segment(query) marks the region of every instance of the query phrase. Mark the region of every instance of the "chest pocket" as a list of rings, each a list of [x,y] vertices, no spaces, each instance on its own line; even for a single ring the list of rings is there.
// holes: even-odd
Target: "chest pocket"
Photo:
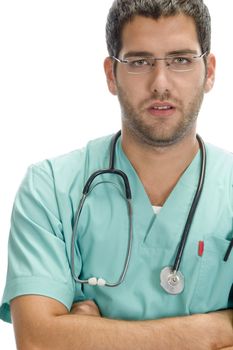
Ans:
[[[204,255],[201,257],[199,273],[193,296],[191,301],[190,308],[190,313],[203,312],[208,312],[208,310],[216,310],[223,309],[228,307],[229,296],[233,281],[233,253],[230,254],[227,263],[223,260],[229,245],[231,241],[215,236],[204,239],[205,245]]]

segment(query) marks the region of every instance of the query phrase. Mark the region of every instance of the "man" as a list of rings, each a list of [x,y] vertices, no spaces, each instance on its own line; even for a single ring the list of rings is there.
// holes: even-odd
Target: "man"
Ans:
[[[107,22],[107,40],[109,55],[104,64],[109,89],[111,93],[118,96],[122,112],[122,136],[116,140],[115,149],[110,158],[110,169],[97,176],[96,170],[108,168],[111,136],[93,141],[83,150],[32,166],[22,184],[15,201],[9,247],[9,265],[7,282],[0,316],[9,322],[11,312],[18,349],[149,349],[233,349],[233,318],[232,309],[233,255],[231,251],[233,202],[232,183],[233,155],[206,144],[207,163],[205,168],[205,151],[200,140],[196,135],[196,122],[204,93],[209,92],[214,84],[215,58],[210,52],[210,20],[208,10],[201,0],[184,1],[150,0],[118,0],[113,3]],[[200,197],[191,222],[187,219],[196,195]],[[188,226],[181,256],[177,255],[186,221]],[[87,180],[93,172],[93,182]],[[127,184],[128,179],[130,184],[132,199]]]

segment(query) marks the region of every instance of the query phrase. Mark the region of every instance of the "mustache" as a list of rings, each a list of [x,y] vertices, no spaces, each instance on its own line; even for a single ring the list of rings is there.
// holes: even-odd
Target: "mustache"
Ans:
[[[148,105],[153,103],[156,100],[163,102],[165,101],[179,106],[180,105],[180,101],[171,95],[170,91],[168,90],[167,90],[162,93],[160,93],[156,91],[152,93],[150,97],[149,97],[145,100],[142,102],[141,107],[148,106]]]

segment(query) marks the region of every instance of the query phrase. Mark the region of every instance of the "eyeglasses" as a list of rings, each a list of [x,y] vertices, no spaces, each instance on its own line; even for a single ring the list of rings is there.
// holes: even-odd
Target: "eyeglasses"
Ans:
[[[116,58],[115,56],[110,56],[116,61],[125,65],[128,73],[133,74],[141,74],[149,72],[156,67],[156,61],[165,61],[166,67],[172,71],[177,72],[187,72],[193,70],[195,67],[196,63],[200,61],[207,53],[207,50],[205,53],[198,55],[194,55],[190,53],[181,54],[177,55],[178,54],[168,56],[163,58],[149,57],[143,57],[139,56],[133,57],[129,57],[125,59]]]

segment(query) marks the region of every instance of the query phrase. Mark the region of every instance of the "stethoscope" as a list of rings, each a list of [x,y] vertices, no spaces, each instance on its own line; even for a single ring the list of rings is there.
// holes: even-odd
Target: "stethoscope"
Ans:
[[[74,219],[71,244],[71,272],[75,281],[84,284],[88,284],[92,286],[97,286],[117,287],[124,281],[128,268],[131,256],[133,238],[132,219],[131,191],[127,175],[122,171],[114,168],[116,143],[121,134],[121,130],[112,137],[110,148],[110,154],[109,167],[106,169],[101,169],[96,171],[89,177],[84,186],[79,204]],[[120,177],[123,181],[125,189],[125,199],[127,203],[129,220],[128,244],[122,272],[115,283],[107,281],[101,277],[92,276],[87,279],[80,279],[75,272],[75,244],[77,240],[78,225],[81,213],[86,199],[91,191],[91,186],[96,177],[105,174],[114,174]],[[181,238],[173,266],[168,266],[162,269],[160,276],[160,285],[168,294],[180,294],[184,288],[184,277],[179,269],[190,229],[203,187],[205,177],[206,165],[206,151],[204,143],[200,136],[197,134],[197,139],[200,147],[201,155],[201,163],[199,179],[197,188],[188,216]]]

